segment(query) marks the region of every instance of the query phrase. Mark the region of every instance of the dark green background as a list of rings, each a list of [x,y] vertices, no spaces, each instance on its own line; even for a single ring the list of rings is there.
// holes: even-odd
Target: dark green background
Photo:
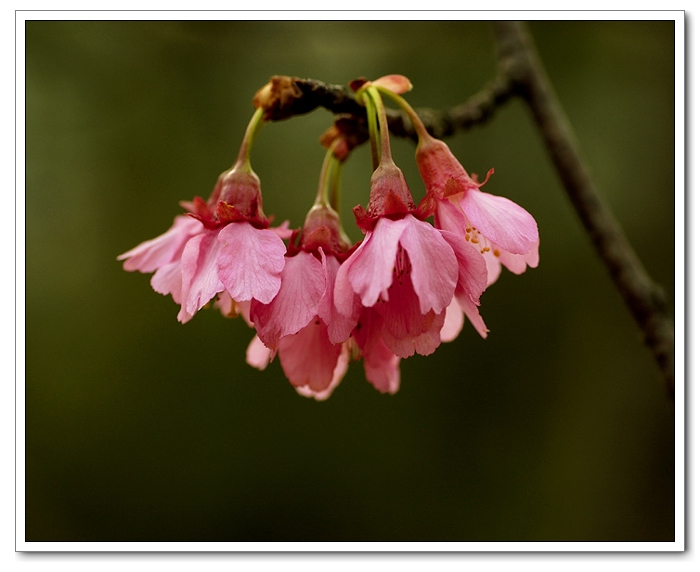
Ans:
[[[451,138],[449,144],[468,170],[483,174],[493,166],[497,172],[484,190],[513,198],[536,217],[541,233],[541,266],[518,277],[506,273],[482,298],[482,313],[491,332],[485,342],[470,328],[430,356],[403,360],[401,389],[394,397],[377,393],[364,379],[361,364],[355,362],[329,402],[320,403],[297,396],[276,362],[263,373],[246,366],[243,356],[252,332],[241,320],[226,320],[216,311],[202,311],[184,327],[176,321],[177,305],[152,291],[148,276],[123,271],[115,256],[167,230],[183,199],[208,195],[219,173],[231,165],[252,110],[251,97],[273,74],[294,75],[343,84],[356,77],[402,73],[415,84],[407,99],[416,107],[446,108],[464,101],[494,75],[495,61],[490,25],[484,22],[30,22],[26,27],[26,541],[520,541],[671,541],[674,537],[674,415],[652,357],[566,198],[523,103],[510,101],[489,124]],[[549,22],[531,23],[534,38],[600,188],[648,270],[674,302],[674,22]],[[298,226],[312,202],[324,153],[317,138],[331,123],[330,113],[320,111],[263,128],[253,152],[253,165],[262,180],[266,212]],[[367,148],[356,151],[345,171],[342,216],[351,237],[359,239],[350,208],[366,201],[371,167]],[[423,193],[409,141],[396,140],[393,151],[418,201]]]

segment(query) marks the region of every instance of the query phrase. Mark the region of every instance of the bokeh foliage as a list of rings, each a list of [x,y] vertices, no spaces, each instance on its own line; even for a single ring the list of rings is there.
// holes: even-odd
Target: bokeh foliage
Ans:
[[[244,323],[205,310],[184,326],[176,322],[176,304],[150,290],[149,277],[124,272],[115,257],[138,243],[163,232],[180,211],[178,200],[208,195],[219,173],[231,165],[252,110],[251,97],[273,74],[294,75],[343,84],[356,77],[403,73],[415,84],[407,99],[416,107],[446,108],[466,100],[493,75],[496,61],[488,22],[28,21],[26,27],[26,535],[27,541],[470,541],[563,540],[668,541],[674,538],[674,410],[666,399],[657,367],[567,201],[523,103],[512,101],[488,124],[448,140],[469,171],[497,170],[484,190],[510,197],[535,215],[541,232],[541,266],[519,277],[506,274],[482,297],[482,314],[492,332],[485,342],[470,328],[430,356],[402,361],[402,387],[394,397],[375,392],[356,363],[328,402],[319,403],[297,396],[276,362],[262,373],[243,363],[251,331]],[[674,91],[672,22],[550,22],[531,23],[534,39],[599,186],[652,276],[664,287],[672,307],[674,282]],[[332,122],[329,113],[320,111],[263,128],[253,151],[253,166],[262,179],[266,213],[299,226],[314,197],[323,154],[317,138]],[[359,239],[350,208],[366,201],[371,170],[368,149],[362,148],[348,161],[343,184],[343,219],[352,238]],[[417,201],[423,193],[410,142],[396,140],[393,151]]]

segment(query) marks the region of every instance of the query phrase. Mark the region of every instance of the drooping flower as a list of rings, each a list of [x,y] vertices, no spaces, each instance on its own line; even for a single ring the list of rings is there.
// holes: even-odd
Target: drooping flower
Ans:
[[[381,156],[371,180],[369,205],[366,212],[361,206],[355,208],[356,221],[365,234],[363,242],[341,267],[336,282],[336,303],[340,309],[354,296],[358,296],[363,306],[374,310],[370,317],[384,344],[398,357],[405,358],[417,353],[428,356],[439,346],[447,309],[458,292],[464,291],[465,299],[476,308],[478,297],[485,287],[486,267],[480,257],[471,256],[467,246],[455,245],[440,231],[424,220],[432,214],[430,195],[416,207],[402,173],[392,160],[388,140],[388,130],[380,98],[368,88],[370,96],[365,99],[369,116],[373,110],[380,120]]]
[[[488,270],[488,285],[492,284],[498,277],[503,265],[517,275],[524,272],[528,266],[535,268],[539,261],[539,235],[536,221],[526,210],[507,198],[489,194],[480,190],[488,178],[482,183],[469,176],[464,168],[454,156],[446,144],[430,135],[416,112],[400,95],[411,82],[391,78],[378,88],[397,102],[410,118],[418,136],[416,155],[417,164],[428,194],[435,199],[435,224],[437,228],[448,230],[466,238],[485,258]]]
[[[249,315],[258,334],[249,347],[247,358],[249,364],[262,369],[276,354],[288,379],[300,394],[321,400],[327,398],[343,377],[347,369],[351,343],[350,337],[359,317],[360,305],[351,299],[343,314],[337,310],[334,301],[334,286],[341,263],[348,255],[351,246],[342,229],[338,215],[328,202],[328,192],[339,164],[330,150],[324,162],[316,203],[309,212],[299,235],[291,238],[281,276],[281,286],[276,296],[270,302],[252,301]]]
[[[291,243],[281,278],[281,287],[276,297],[268,304],[252,301],[250,314],[257,331],[256,337],[267,351],[268,361],[277,354],[286,376],[301,394],[319,399],[326,399],[345,374],[349,357],[349,338],[357,322],[359,306],[355,312],[350,307],[348,315],[340,314],[333,303],[334,285],[340,262],[349,247],[339,236],[337,215],[328,207],[312,208],[302,231],[300,247],[296,248]],[[256,341],[249,351],[248,360],[250,364],[262,369],[265,351]],[[333,243],[342,245],[339,252]]]
[[[487,262],[489,285],[495,282],[503,265],[515,274],[521,274],[528,267],[537,267],[539,260],[539,235],[536,221],[527,211],[509,199],[484,192],[480,189],[488,179],[480,183],[468,176],[465,170],[451,152],[445,143],[426,134],[420,141],[416,153],[417,165],[428,190],[437,196],[435,221],[436,226],[462,235],[484,255]]]
[[[208,202],[196,196],[193,201],[182,203],[190,216],[178,216],[170,230],[156,239],[150,240],[119,256],[118,260],[125,260],[124,269],[155,273],[151,282],[156,292],[172,295],[175,302],[182,305],[177,319],[183,323],[190,320],[197,311],[219,294],[227,294],[235,304],[254,300],[270,302],[279,291],[286,249],[282,239],[290,234],[286,226],[270,230],[270,223],[263,213],[259,179],[250,167],[249,158],[250,145],[259,125],[262,112],[257,111],[249,125],[238,159],[234,166],[220,176]]]
[[[453,298],[458,276],[457,261],[452,249],[437,230],[427,223],[408,215],[396,220],[384,217],[378,219],[373,230],[367,232],[362,243],[341,267],[336,281],[335,301],[340,313],[347,307],[356,294],[364,307],[373,307],[382,320],[381,333],[385,344],[399,357],[406,358],[417,352],[423,355],[431,354],[440,343],[439,333],[444,321],[444,311]]]
[[[484,184],[470,178],[444,142],[436,139],[425,132],[421,135],[416,154],[417,164],[428,193],[435,197],[435,226],[457,239],[450,242],[455,246],[460,243],[470,245],[471,259],[476,252],[483,257],[487,274],[485,286],[491,285],[499,278],[502,264],[515,274],[522,274],[528,267],[537,267],[539,259],[538,251],[539,239],[537,225],[533,217],[523,208],[506,198],[492,195],[481,191],[480,187]],[[487,329],[478,311],[477,305],[461,292],[456,298],[457,303],[480,335],[486,337]],[[443,339],[450,335],[444,332]]]
[[[489,285],[499,277],[501,263],[514,274],[521,274],[528,266],[535,268],[539,261],[539,235],[535,219],[526,210],[509,199],[483,192],[481,188],[488,179],[480,183],[468,176],[465,170],[449,149],[445,143],[426,134],[419,142],[416,152],[416,159],[421,176],[429,192],[437,196],[435,222],[436,226],[463,235],[486,257],[489,270]]]
[[[461,235],[483,255],[488,269],[488,285],[493,284],[500,275],[502,265],[515,274],[522,274],[529,267],[536,268],[539,262],[539,239],[537,224],[529,213],[515,203],[505,198],[485,193],[476,185],[465,192],[460,191],[450,196],[449,191],[456,189],[451,180],[446,187],[447,191],[446,195],[436,202],[435,225]]]

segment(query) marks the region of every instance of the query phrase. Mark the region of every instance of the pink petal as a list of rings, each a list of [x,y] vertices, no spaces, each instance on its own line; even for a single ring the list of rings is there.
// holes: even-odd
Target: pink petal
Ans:
[[[488,285],[488,265],[484,256],[468,242],[455,234],[442,230],[443,237],[453,248],[459,264],[459,279],[455,294],[455,299],[462,310],[480,335],[485,338],[488,330],[478,311],[479,300]],[[447,333],[443,325],[442,340],[446,341]],[[447,322],[451,310],[448,308]]]
[[[191,320],[193,318],[194,314],[190,313],[186,310],[184,306],[181,306],[177,316],[177,320],[181,323],[184,324]]]
[[[314,392],[321,392],[327,389],[333,380],[336,367],[342,348],[342,344],[332,344],[328,338],[327,327],[323,321],[317,317],[295,334],[280,338],[278,346],[279,359],[286,376],[293,385],[300,387],[306,386]]]
[[[498,257],[495,256],[493,247],[491,250],[483,255],[487,266],[487,287],[490,286],[497,281],[501,273],[501,263],[500,258],[505,251],[501,252]],[[511,255],[514,256],[522,256],[520,255]]]
[[[413,86],[408,78],[402,75],[393,74],[391,75],[387,75],[371,82],[374,86],[382,87],[396,94],[402,94],[411,90]]]
[[[282,239],[284,240],[288,239],[292,236],[293,232],[289,227],[289,221],[285,221],[277,227],[269,227],[269,230],[274,233]]]
[[[301,395],[307,397],[311,397],[318,401],[322,401],[327,399],[338,385],[343,378],[347,370],[349,362],[350,352],[347,344],[343,344],[342,349],[335,368],[333,372],[333,378],[327,388],[321,391],[314,391],[307,386],[295,387],[296,391]]]
[[[391,285],[393,280],[393,272],[398,248],[399,238],[408,224],[405,218],[394,221],[386,218],[379,218],[373,231],[367,233],[362,243],[354,253],[342,264],[336,277],[335,296],[335,305],[340,313],[352,306],[352,292],[359,294],[363,306],[372,306],[379,298],[386,299],[388,289]]]
[[[457,261],[451,246],[442,238],[441,233],[426,222],[419,221],[411,215],[405,216],[406,227],[400,238],[400,244],[407,251],[411,264],[410,277],[416,294],[420,302],[420,311],[424,314],[431,310],[440,313],[451,303],[458,277]]]
[[[480,297],[487,287],[487,266],[483,256],[462,237],[447,231],[440,231],[444,240],[450,245],[456,258],[458,265],[458,280],[456,291],[464,291],[474,303],[478,303]]]
[[[365,354],[364,361],[364,367],[367,380],[379,391],[383,393],[395,394],[398,391],[400,383],[400,373],[399,366],[400,358],[391,352],[381,339]]]
[[[436,201],[435,223],[436,228],[450,231],[458,235],[464,236],[467,228],[467,219],[459,204],[450,199],[446,199]]]
[[[250,318],[250,311],[251,301],[236,302],[237,311],[243,318],[247,325],[251,327],[255,327],[254,326]]]
[[[182,300],[182,275],[181,260],[178,260],[164,265],[157,269],[150,281],[151,285],[156,292],[165,295],[171,294],[173,299],[177,304],[181,304]]]
[[[246,352],[246,362],[251,366],[260,370],[264,370],[271,361],[273,357],[272,351],[264,345],[257,335],[251,340]]]
[[[215,296],[218,292],[222,291],[224,287],[218,276],[217,259],[220,249],[220,244],[217,240],[218,230],[204,232],[190,239],[186,245],[182,255],[182,302],[183,310],[188,314],[193,315]]]
[[[353,336],[363,355],[365,373],[367,379],[378,391],[392,394],[398,392],[400,381],[399,358],[388,348],[382,339],[381,334],[383,320],[373,308],[363,308],[358,324]]]
[[[383,320],[382,338],[390,350],[401,358],[407,358],[417,352],[422,355],[428,355],[434,352],[440,343],[440,331],[444,322],[445,310],[438,314],[431,310],[424,314],[421,312],[419,300],[409,278],[405,276],[394,281],[389,291],[389,301],[379,303],[374,307]]]
[[[446,311],[445,321],[441,330],[440,331],[440,336],[441,342],[450,342],[457,338],[463,327],[464,321],[464,314],[456,298],[455,297],[447,308]]]
[[[355,306],[355,301],[360,299],[354,291],[352,286],[348,280],[347,275],[348,266],[347,261],[340,266],[337,273],[334,286],[333,299],[334,305],[337,312],[342,315],[348,316],[352,316]],[[362,248],[362,243],[358,249]]]
[[[179,257],[187,241],[193,236],[203,230],[203,225],[197,220],[191,217],[183,215],[177,215],[170,229],[163,234],[151,240],[146,241],[117,257],[118,261],[126,259],[123,266],[125,270],[130,271],[137,270],[144,273],[150,273],[162,266],[173,261]]]
[[[329,338],[332,343],[341,343],[348,339],[357,322],[360,313],[361,305],[357,296],[352,296],[352,304],[341,312],[337,310],[334,301],[334,294],[336,278],[340,265],[339,261],[333,256],[326,257],[319,247],[326,275],[326,288],[318,308],[318,315],[327,324]]]
[[[233,222],[222,228],[218,237],[221,247],[218,259],[218,276],[233,299],[237,301],[256,299],[263,303],[269,303],[277,293],[280,287],[280,275],[285,264],[286,247],[280,238],[272,231],[265,229],[258,229],[246,222]]]
[[[495,282],[501,271],[501,262],[494,257],[492,243],[482,236],[467,219],[461,207],[454,197],[453,199],[437,201],[435,217],[436,228],[448,231],[458,236],[461,242],[469,244],[478,256],[483,256],[486,263],[487,279],[487,286]],[[465,232],[469,227],[470,233]]]
[[[296,333],[305,326],[317,315],[320,302],[326,287],[326,277],[322,263],[311,254],[306,252],[299,252],[296,256],[286,258],[286,263],[281,275],[281,286],[277,295],[268,305],[255,300],[251,303],[251,317],[259,336],[268,347],[275,348],[280,338]]]
[[[253,325],[249,318],[251,301],[238,302],[234,301],[225,289],[223,292],[219,293],[214,305],[218,308],[224,317],[231,318],[235,318],[240,315],[249,326],[253,327]]]
[[[533,217],[524,209],[515,203],[504,197],[496,196],[474,189],[465,193],[461,201],[461,205],[469,221],[488,239],[496,246],[502,249],[515,254],[527,254],[530,249],[530,243],[538,241],[538,234],[537,225]]]
[[[237,317],[238,313],[236,303],[231,297],[225,290],[219,294],[214,304],[215,307],[218,308],[223,316],[229,318],[233,318]]]
[[[528,253],[524,255],[514,254],[505,251],[500,253],[499,261],[514,274],[522,274],[526,270],[528,266],[532,268],[537,268],[539,261],[539,240],[530,245],[530,249]]]
[[[432,315],[428,328],[422,333],[410,336],[395,337],[391,330],[385,328],[383,331],[382,339],[393,353],[402,358],[407,358],[417,353],[424,356],[431,355],[441,343],[440,332],[444,323],[445,315],[446,311],[444,310],[440,315]]]
[[[151,278],[151,284],[154,290],[159,293],[164,295],[171,294],[174,301],[178,304],[182,304],[182,272],[181,261],[180,259],[160,267]],[[182,305],[177,317],[178,321],[184,324],[192,318],[194,313],[190,313]]]
[[[473,326],[482,338],[486,338],[489,331],[485,324],[483,319],[480,315],[477,305],[467,296],[463,294],[457,296],[460,307],[470,321]]]

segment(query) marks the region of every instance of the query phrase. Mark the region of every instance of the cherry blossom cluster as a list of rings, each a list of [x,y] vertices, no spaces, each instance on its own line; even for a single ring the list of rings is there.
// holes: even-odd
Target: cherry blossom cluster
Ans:
[[[431,136],[412,107],[401,96],[412,88],[406,77],[392,74],[371,82],[362,80],[351,83],[358,102],[365,106],[373,165],[367,209],[359,205],[354,208],[355,219],[365,238],[354,245],[344,232],[338,213],[340,172],[351,146],[342,131],[335,131],[328,143],[316,198],[301,228],[290,230],[288,222],[273,228],[263,211],[260,181],[250,166],[252,140],[265,122],[265,101],[261,99],[245,134],[235,166],[221,174],[208,201],[198,197],[181,204],[186,212],[176,217],[169,231],[118,256],[127,271],[154,272],[150,283],[156,292],[171,296],[179,306],[178,320],[185,324],[204,306],[212,304],[228,317],[240,316],[257,332],[247,350],[247,363],[262,370],[278,355],[284,373],[299,394],[323,401],[341,381],[352,359],[362,359],[367,380],[380,392],[396,393],[400,383],[399,361],[415,354],[431,355],[442,342],[454,340],[463,327],[465,316],[484,339],[488,331],[479,311],[481,294],[497,280],[503,266],[517,275],[538,264],[539,235],[535,219],[511,200],[481,191],[492,170],[481,184],[467,173],[445,143]],[[391,99],[410,117],[418,136],[416,162],[427,192],[416,206],[403,174],[392,159],[384,98]]]

